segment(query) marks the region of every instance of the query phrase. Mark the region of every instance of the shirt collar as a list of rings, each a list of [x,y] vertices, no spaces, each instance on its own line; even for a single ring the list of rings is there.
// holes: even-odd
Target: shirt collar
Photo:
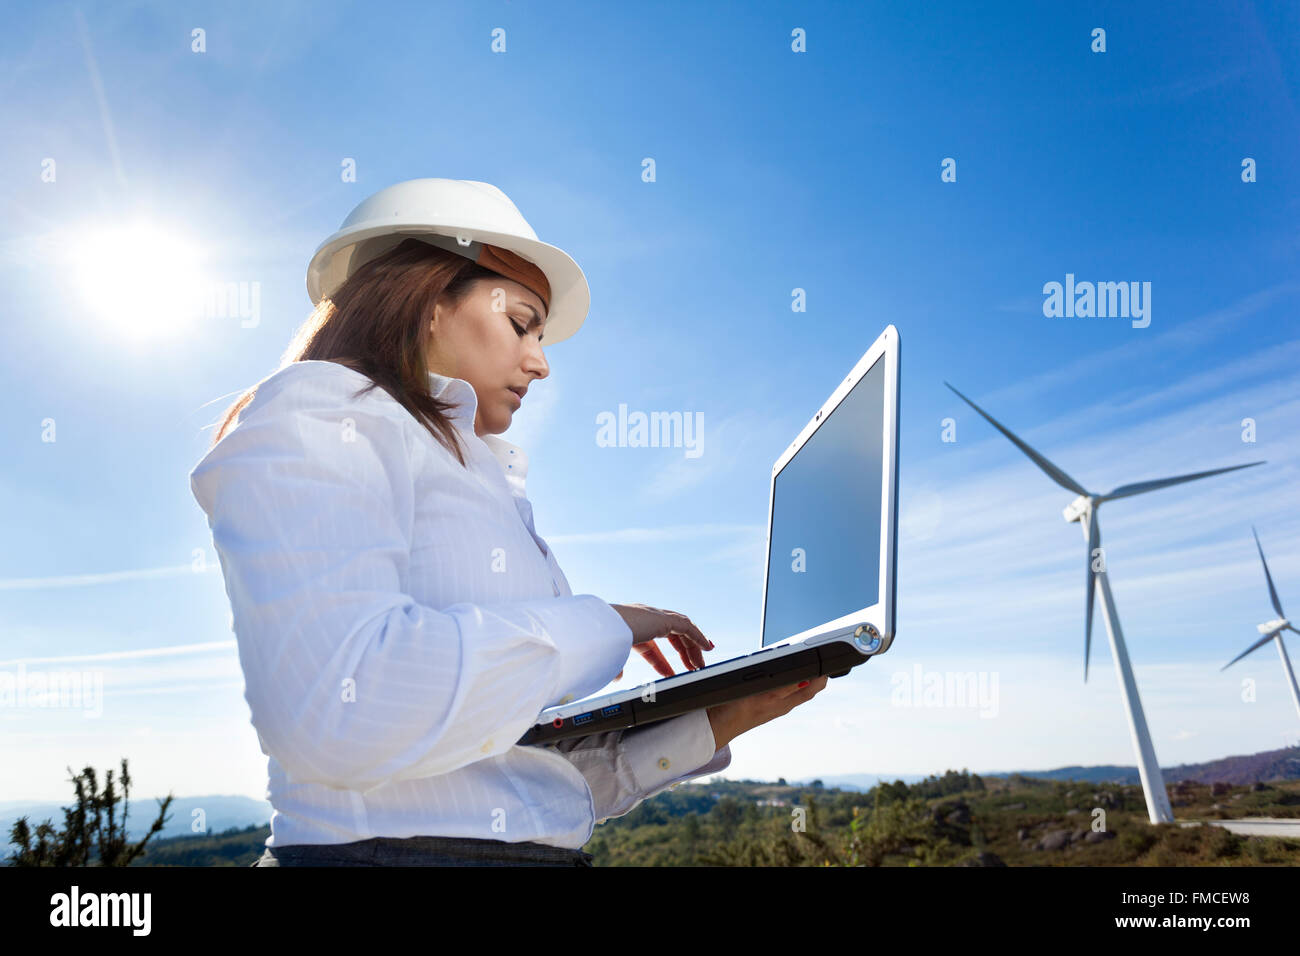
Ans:
[[[480,440],[493,454],[499,463],[513,493],[518,497],[524,495],[524,482],[527,473],[528,459],[522,448],[492,434],[477,436],[474,426],[477,409],[477,396],[471,384],[463,379],[445,376],[435,372],[429,372],[431,395],[445,402],[450,401],[456,403],[455,407],[447,409],[446,413],[456,427],[466,434],[467,440]]]

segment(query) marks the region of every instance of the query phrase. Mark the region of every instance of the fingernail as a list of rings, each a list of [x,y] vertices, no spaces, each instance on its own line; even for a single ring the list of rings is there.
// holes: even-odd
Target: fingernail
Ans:
[[[800,682],[797,686],[800,688],[807,686],[811,683],[808,679]]]

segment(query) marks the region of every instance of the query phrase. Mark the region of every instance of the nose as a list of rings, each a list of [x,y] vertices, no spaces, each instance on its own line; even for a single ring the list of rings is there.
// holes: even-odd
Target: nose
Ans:
[[[524,339],[529,343],[525,365],[525,369],[539,379],[549,376],[549,365],[545,357],[541,343],[533,337],[529,336]]]

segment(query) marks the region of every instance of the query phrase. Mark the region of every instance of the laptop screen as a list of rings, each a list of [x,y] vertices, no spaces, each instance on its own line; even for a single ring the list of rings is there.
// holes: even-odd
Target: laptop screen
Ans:
[[[885,359],[879,358],[774,478],[770,539],[762,643],[766,646],[879,602]]]

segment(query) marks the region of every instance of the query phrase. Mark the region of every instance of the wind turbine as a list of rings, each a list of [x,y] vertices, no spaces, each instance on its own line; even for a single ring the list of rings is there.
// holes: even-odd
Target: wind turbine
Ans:
[[[1257,630],[1264,636],[1223,667],[1222,671],[1271,640],[1276,640],[1285,673],[1288,678],[1293,700],[1300,714],[1300,690],[1282,639],[1281,631],[1285,629],[1300,633],[1287,619],[1283,611],[1255,530],[1252,525],[1252,530],[1262,562],[1272,605],[1279,618],[1257,626]]]
[[[1085,682],[1087,677],[1095,594],[1100,596],[1122,696],[1125,703],[1141,781],[1151,823],[1173,823],[1173,814],[1149,734],[1106,572],[1104,552],[1101,547],[1097,512],[1102,502],[1126,497],[1225,472],[1264,463],[1256,462],[1175,477],[1123,485],[1104,495],[1093,494],[999,423],[946,381],[948,387],[1000,431],[1059,485],[1079,495],[1064,510],[1065,521],[1080,523],[1087,546],[1086,565]]]

